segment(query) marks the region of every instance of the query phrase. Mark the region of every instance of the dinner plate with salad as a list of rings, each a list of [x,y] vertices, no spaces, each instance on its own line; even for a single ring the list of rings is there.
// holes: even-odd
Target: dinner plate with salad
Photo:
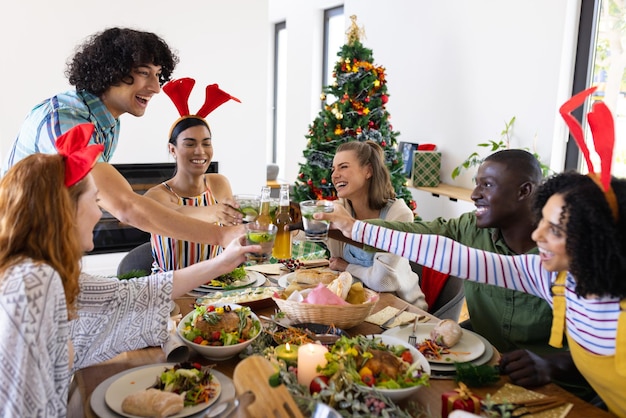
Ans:
[[[133,418],[137,416],[125,410],[123,406],[124,400],[129,396],[150,388],[172,393],[184,393],[184,408],[179,412],[168,417],[175,418],[188,417],[203,411],[217,401],[222,391],[222,386],[215,374],[210,368],[186,362],[181,364],[169,363],[137,368],[120,374],[111,383],[105,392],[104,399],[107,406],[116,413],[124,417]]]
[[[255,271],[248,271],[242,265],[229,273],[218,277],[205,284],[198,287],[193,291],[206,293],[209,292],[213,292],[217,290],[234,290],[256,285],[260,286],[264,284],[267,278],[262,274]]]
[[[461,330],[462,334],[457,343],[450,347],[438,343],[431,338],[431,332],[438,324],[425,323],[427,324],[418,324],[416,332],[417,342],[416,348],[423,354],[430,363],[448,364],[452,364],[456,362],[467,362],[475,360],[482,356],[486,348],[484,343],[477,335],[470,331],[466,330]],[[400,338],[406,340],[411,333],[411,326],[406,327],[397,327],[387,330],[383,334]]]

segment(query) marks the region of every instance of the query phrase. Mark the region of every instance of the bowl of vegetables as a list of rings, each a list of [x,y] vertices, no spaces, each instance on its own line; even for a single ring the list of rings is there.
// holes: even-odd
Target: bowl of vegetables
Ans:
[[[258,317],[248,307],[236,304],[229,304],[215,303],[217,304],[202,305],[198,306],[181,320],[177,328],[178,334],[188,346],[209,360],[225,360],[233,357],[248,347],[261,333],[262,327]]]
[[[404,340],[389,336],[377,335],[342,337],[331,347],[327,365],[321,370],[320,374],[327,377],[329,382],[345,380],[340,374],[344,374],[362,390],[374,390],[383,394],[393,401],[398,402],[411,396],[423,386],[428,385],[430,373],[430,366],[425,357],[414,347]]]

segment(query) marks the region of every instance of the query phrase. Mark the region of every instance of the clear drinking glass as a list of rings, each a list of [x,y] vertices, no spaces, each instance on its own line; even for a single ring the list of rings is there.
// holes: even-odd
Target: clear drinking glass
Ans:
[[[331,201],[323,200],[309,200],[300,202],[300,206],[304,230],[307,241],[325,242],[328,238],[329,222],[327,221],[314,219],[313,214],[317,212],[324,212],[326,213],[333,212],[334,206]]]
[[[247,245],[260,245],[262,248],[261,252],[257,253],[246,253],[248,261],[253,261],[259,264],[268,262],[271,256],[277,231],[276,225],[272,224],[259,224],[256,222],[249,223],[245,224],[246,232],[246,241]]]
[[[259,214],[260,210],[260,203],[261,199],[259,195],[245,194],[239,194],[233,196],[239,205],[239,210],[243,215],[243,222],[245,223],[254,222],[257,218]]]

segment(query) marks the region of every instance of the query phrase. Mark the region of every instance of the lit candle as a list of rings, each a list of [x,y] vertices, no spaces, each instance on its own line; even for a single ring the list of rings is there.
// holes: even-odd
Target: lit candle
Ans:
[[[296,345],[293,346],[288,343],[280,345],[275,348],[276,357],[283,360],[288,366],[293,364],[293,366],[297,365],[298,351],[298,346]]]
[[[319,344],[306,344],[299,347],[297,361],[297,371],[298,383],[305,386],[308,389],[312,380],[320,374],[317,370],[318,366],[323,367],[326,365],[327,361],[324,354],[328,353],[328,349],[324,346]]]

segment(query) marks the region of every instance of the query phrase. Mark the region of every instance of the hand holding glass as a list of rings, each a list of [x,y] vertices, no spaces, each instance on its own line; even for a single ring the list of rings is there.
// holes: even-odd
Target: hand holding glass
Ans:
[[[239,194],[233,196],[239,206],[239,210],[243,215],[243,222],[246,223],[255,221],[259,214],[260,208],[260,196],[256,195]]]
[[[326,213],[333,212],[334,206],[331,201],[323,200],[309,200],[300,202],[300,206],[302,218],[306,239],[310,241],[325,241],[327,240],[330,221],[314,219],[312,214],[319,212],[324,212]]]
[[[268,262],[271,256],[274,243],[277,231],[276,225],[272,224],[259,224],[255,222],[245,224],[246,230],[246,245],[260,245],[262,249],[260,253],[246,253],[248,261],[255,261],[258,263]]]

